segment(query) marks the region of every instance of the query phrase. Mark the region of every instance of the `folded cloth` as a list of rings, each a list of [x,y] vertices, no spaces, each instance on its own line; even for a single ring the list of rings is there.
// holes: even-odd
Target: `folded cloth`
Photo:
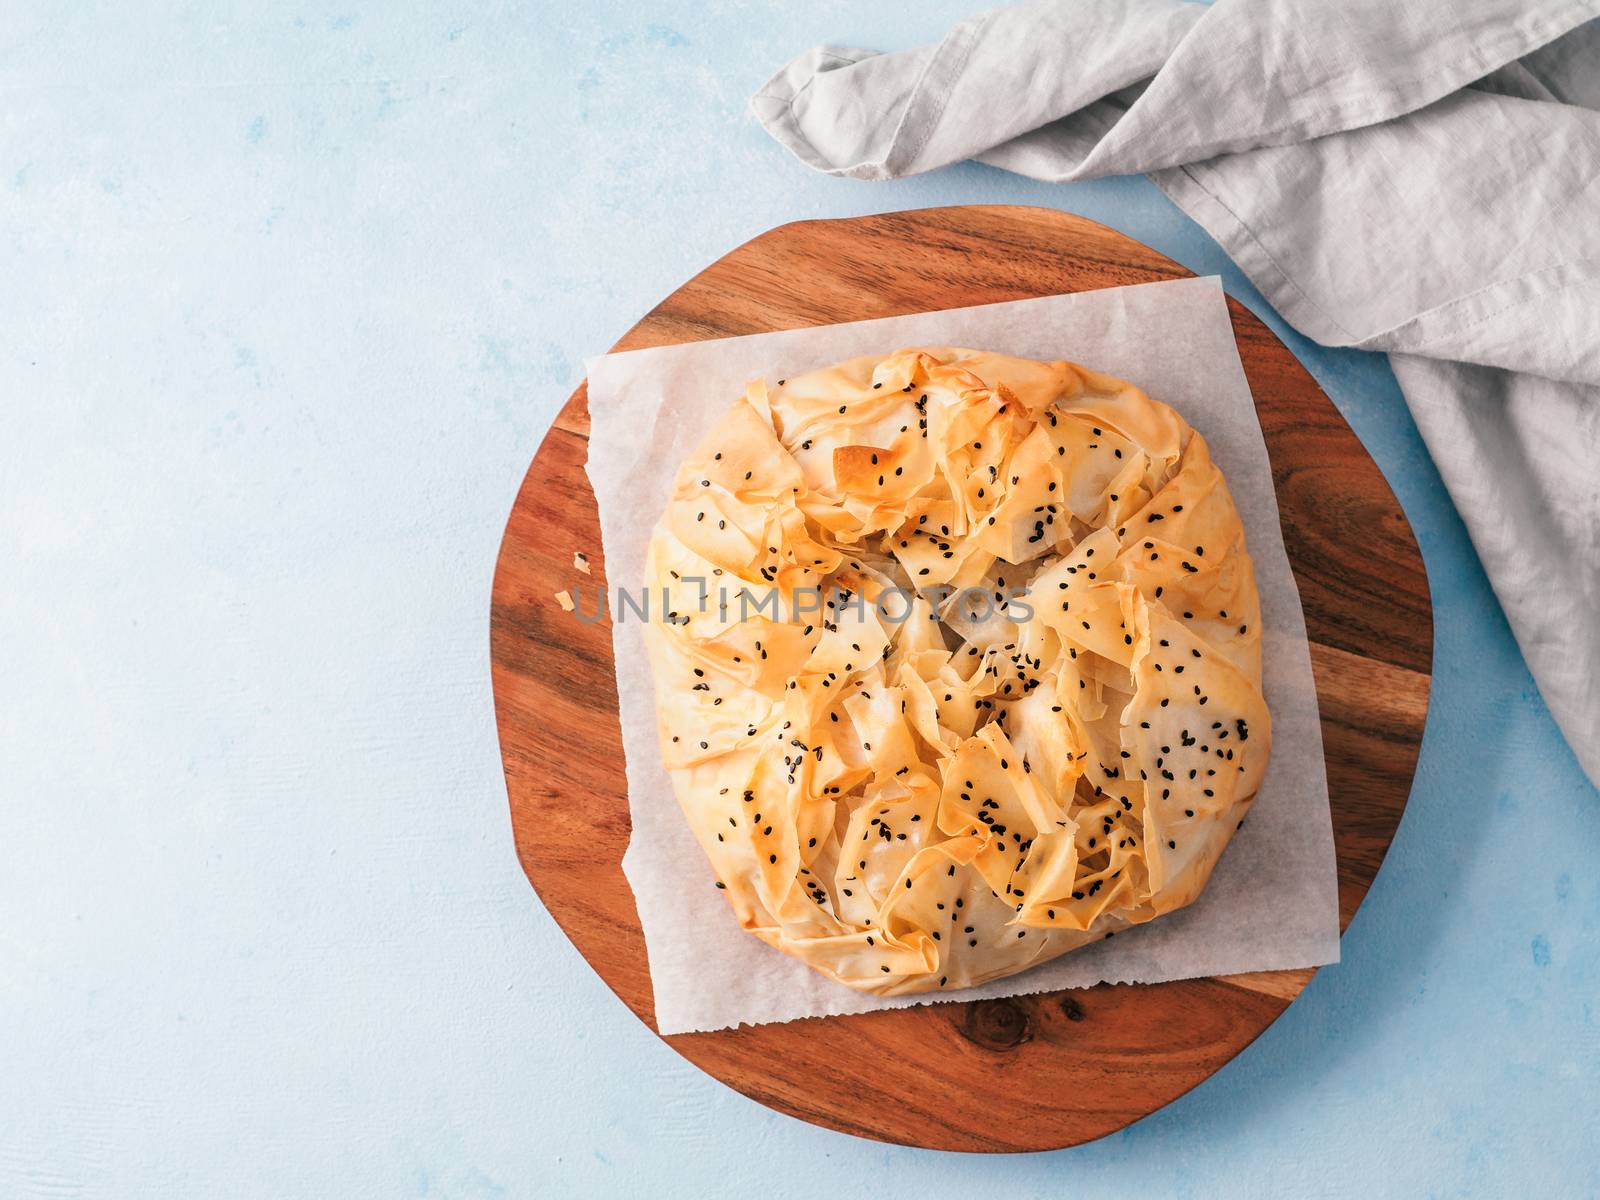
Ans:
[[[1590,778],[1600,784],[1600,20],[1600,2],[1377,0],[1187,3],[1182,0],[1053,0],[992,11],[959,25],[939,45],[898,53],[819,47],[786,66],[751,101],[765,128],[806,164],[831,174],[882,180],[972,158],[1049,182],[1143,172],[1212,235],[1288,322],[1319,343],[1387,352],[1409,407],[1467,528],[1545,700]]]

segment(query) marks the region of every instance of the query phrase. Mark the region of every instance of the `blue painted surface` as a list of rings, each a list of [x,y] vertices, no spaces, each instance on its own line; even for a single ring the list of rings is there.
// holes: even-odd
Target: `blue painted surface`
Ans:
[[[1600,1056],[1600,804],[1547,716],[1382,360],[1316,349],[1283,328],[1210,240],[1141,179],[1049,188],[971,165],[888,186],[820,179],[790,161],[745,115],[744,100],[778,63],[821,40],[894,48],[933,38],[971,6],[935,0],[904,12],[837,1],[779,7],[728,0],[523,6],[304,3],[292,6],[10,5],[0,17],[0,762],[0,1195],[370,1197],[834,1195],[1582,1195],[1600,1192],[1594,1129]],[[967,202],[1048,204],[1110,223],[1225,284],[1290,341],[1394,483],[1424,549],[1436,602],[1435,694],[1414,795],[1390,857],[1331,969],[1246,1054],[1192,1094],[1116,1136],[1056,1155],[990,1158],[908,1152],[827,1133],[766,1111],[696,1072],[637,1023],[584,965],[526,887],[512,854],[489,697],[485,626],[491,570],[506,511],[538,438],[595,353],[685,277],[736,243],[785,220]]]

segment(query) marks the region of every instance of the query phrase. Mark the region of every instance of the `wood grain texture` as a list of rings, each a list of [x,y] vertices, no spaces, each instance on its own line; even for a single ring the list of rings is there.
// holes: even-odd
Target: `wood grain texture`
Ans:
[[[1056,1148],[1103,1136],[1163,1106],[1225,1065],[1290,1004],[1314,972],[1306,969],[1138,986],[1119,985],[667,1037],[679,1053],[728,1085],[776,1109],[829,1128],[892,1142],[955,1150],[1005,1151]],[[585,958],[640,1019],[655,1027],[644,942],[620,862],[630,830],[608,621],[581,624],[555,604],[556,590],[606,582],[595,503],[586,479],[587,391],[579,386],[539,448],[508,521],[492,591],[491,652],[497,717],[518,855],[539,896]],[[1427,711],[1432,638],[1429,584],[1408,523],[1376,465],[1303,367],[1261,322],[1231,299],[1230,314],[1269,450],[1289,555],[1301,591],[1319,697],[1338,862],[1342,927],[1349,922],[1380,866],[1404,810]],[[615,344],[625,349],[1184,277],[1184,267],[1108,228],[1052,209],[963,207],[794,224],[769,231],[717,261],[667,298]],[[593,580],[576,575],[571,558],[580,549],[592,560]]]

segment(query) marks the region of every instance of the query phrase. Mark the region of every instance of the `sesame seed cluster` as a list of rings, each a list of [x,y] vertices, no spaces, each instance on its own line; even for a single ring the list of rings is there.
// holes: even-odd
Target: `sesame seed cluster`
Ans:
[[[971,350],[926,347],[861,358],[794,378],[752,383],[683,466],[650,546],[646,582],[667,600],[647,629],[664,759],[679,802],[737,919],[746,930],[848,986],[885,995],[959,988],[1007,975],[1192,902],[1258,791],[1270,751],[1270,720],[1261,689],[1259,599],[1238,513],[1203,439],[1171,409],[1124,382],[1065,361],[1042,362]]]

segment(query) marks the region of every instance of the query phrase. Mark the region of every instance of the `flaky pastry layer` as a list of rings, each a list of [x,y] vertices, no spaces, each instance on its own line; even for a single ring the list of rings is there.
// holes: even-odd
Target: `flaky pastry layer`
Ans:
[[[648,553],[650,594],[669,597],[648,626],[663,753],[681,807],[743,928],[855,989],[887,995],[964,987],[1007,975],[1192,902],[1258,790],[1270,750],[1270,719],[1261,691],[1259,602],[1239,516],[1203,439],[1173,411],[1129,384],[1075,365],[958,349],[908,349],[749,388],[682,467]]]

